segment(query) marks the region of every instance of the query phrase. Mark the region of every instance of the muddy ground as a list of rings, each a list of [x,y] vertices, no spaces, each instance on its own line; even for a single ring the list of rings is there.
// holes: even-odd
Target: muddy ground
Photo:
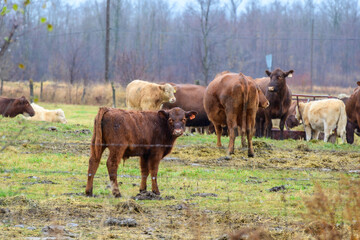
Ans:
[[[164,193],[161,197],[148,193],[141,195],[134,195],[130,198],[122,198],[117,201],[111,196],[96,196],[91,199],[83,196],[84,187],[73,192],[65,192],[60,196],[52,197],[50,193],[47,199],[31,199],[25,195],[5,196],[0,198],[0,239],[7,239],[229,239],[232,233],[243,231],[243,236],[236,239],[315,239],[309,230],[310,225],[299,218],[290,219],[269,214],[254,214],[244,213],[240,210],[235,213],[226,208],[226,201],[222,210],[216,210],[200,207],[194,199],[203,198],[217,198],[216,192],[210,193],[200,193],[189,198],[177,199]],[[179,145],[163,161],[181,166],[226,167],[231,167],[235,169],[285,169],[297,171],[312,170],[335,172],[356,173],[360,171],[360,152],[356,151],[332,150],[319,150],[313,149],[303,141],[293,142],[290,148],[277,143],[272,144],[261,140],[255,140],[254,145],[256,157],[252,158],[247,158],[247,149],[236,148],[235,154],[230,157],[226,156],[226,148],[216,148],[213,144]],[[12,151],[22,154],[46,151],[60,154],[69,153],[76,154],[83,157],[88,156],[89,150],[88,146],[83,144],[69,146],[65,144],[54,146],[36,146],[30,150],[28,145],[9,147],[8,151]],[[39,179],[38,184],[56,184],[50,180],[41,182]],[[0,177],[6,179],[6,169],[2,169]],[[137,180],[133,185],[139,185]]]

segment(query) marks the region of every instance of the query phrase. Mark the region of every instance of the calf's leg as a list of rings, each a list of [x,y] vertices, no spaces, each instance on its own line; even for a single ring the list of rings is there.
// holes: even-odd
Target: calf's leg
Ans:
[[[98,156],[100,157],[96,158],[94,154],[91,154],[89,161],[88,174],[88,176],[86,188],[85,192],[86,196],[92,196],[93,194],[93,183],[94,177],[99,166],[100,160],[101,160],[101,156],[105,148],[102,148],[101,152]]]
[[[160,192],[158,188],[157,181],[157,177],[158,169],[161,158],[160,156],[154,156],[150,158],[149,157],[148,166],[150,171],[152,184],[152,192],[156,194],[156,195],[160,195]]]
[[[220,147],[222,146],[221,141],[222,129],[221,125],[218,125],[214,124],[215,130],[217,137],[217,146]]]
[[[112,193],[116,198],[121,197],[121,194],[118,187],[117,178],[117,174],[118,166],[122,158],[124,151],[124,149],[118,149],[117,151],[113,149],[110,149],[110,153],[107,162],[107,167],[109,175],[111,185]]]
[[[140,163],[141,177],[140,192],[146,192],[147,187],[146,184],[149,173],[148,160],[148,159],[142,156],[140,159]]]
[[[306,137],[306,141],[309,141],[311,139],[312,131],[310,126],[306,126],[304,127],[305,129]]]

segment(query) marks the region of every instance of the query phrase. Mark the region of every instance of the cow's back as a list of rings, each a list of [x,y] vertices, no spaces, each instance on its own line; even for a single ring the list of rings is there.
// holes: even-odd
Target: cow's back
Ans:
[[[304,110],[304,118],[308,118],[310,123],[313,127],[315,125],[322,126],[325,122],[328,124],[332,125],[336,125],[342,112],[345,113],[345,107],[344,103],[340,100],[336,99],[323,99],[325,100],[312,101],[306,104]]]
[[[194,110],[198,113],[195,119],[186,121],[186,126],[195,126],[193,127],[202,126],[209,126],[210,122],[205,111],[203,103],[204,95],[206,87],[200,85],[188,84],[171,84],[176,87],[176,94],[175,92],[176,102],[174,103],[164,103],[162,109],[170,109],[175,107],[179,107],[186,111]]]

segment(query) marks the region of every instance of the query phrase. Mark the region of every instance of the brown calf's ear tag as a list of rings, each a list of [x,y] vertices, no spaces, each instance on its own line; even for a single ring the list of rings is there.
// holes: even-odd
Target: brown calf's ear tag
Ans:
[[[176,90],[174,90],[174,93],[176,93]]]
[[[191,120],[195,118],[195,115],[193,114],[188,118]]]
[[[288,76],[289,78],[293,77],[293,76],[291,72]]]

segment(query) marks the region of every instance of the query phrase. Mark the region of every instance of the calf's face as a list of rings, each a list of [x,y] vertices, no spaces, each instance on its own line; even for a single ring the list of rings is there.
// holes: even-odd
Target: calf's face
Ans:
[[[182,135],[185,130],[185,125],[187,120],[190,119],[194,119],[197,113],[196,111],[188,111],[186,112],[180,108],[176,108],[178,107],[168,110],[159,110],[158,112],[159,116],[165,118],[167,121],[168,127],[172,135],[177,137],[181,135]]]
[[[169,84],[166,84],[159,86],[160,88],[164,93],[165,98],[164,100],[169,102],[171,103],[175,103],[176,101],[176,99],[174,93],[176,93],[176,87],[173,86]]]
[[[270,78],[270,82],[268,86],[268,91],[271,92],[277,92],[286,85],[286,77],[292,77],[292,75],[294,71],[293,70],[287,71],[289,72],[284,72],[280,69],[277,69],[272,72],[271,72],[267,70],[265,71],[266,73]]]

